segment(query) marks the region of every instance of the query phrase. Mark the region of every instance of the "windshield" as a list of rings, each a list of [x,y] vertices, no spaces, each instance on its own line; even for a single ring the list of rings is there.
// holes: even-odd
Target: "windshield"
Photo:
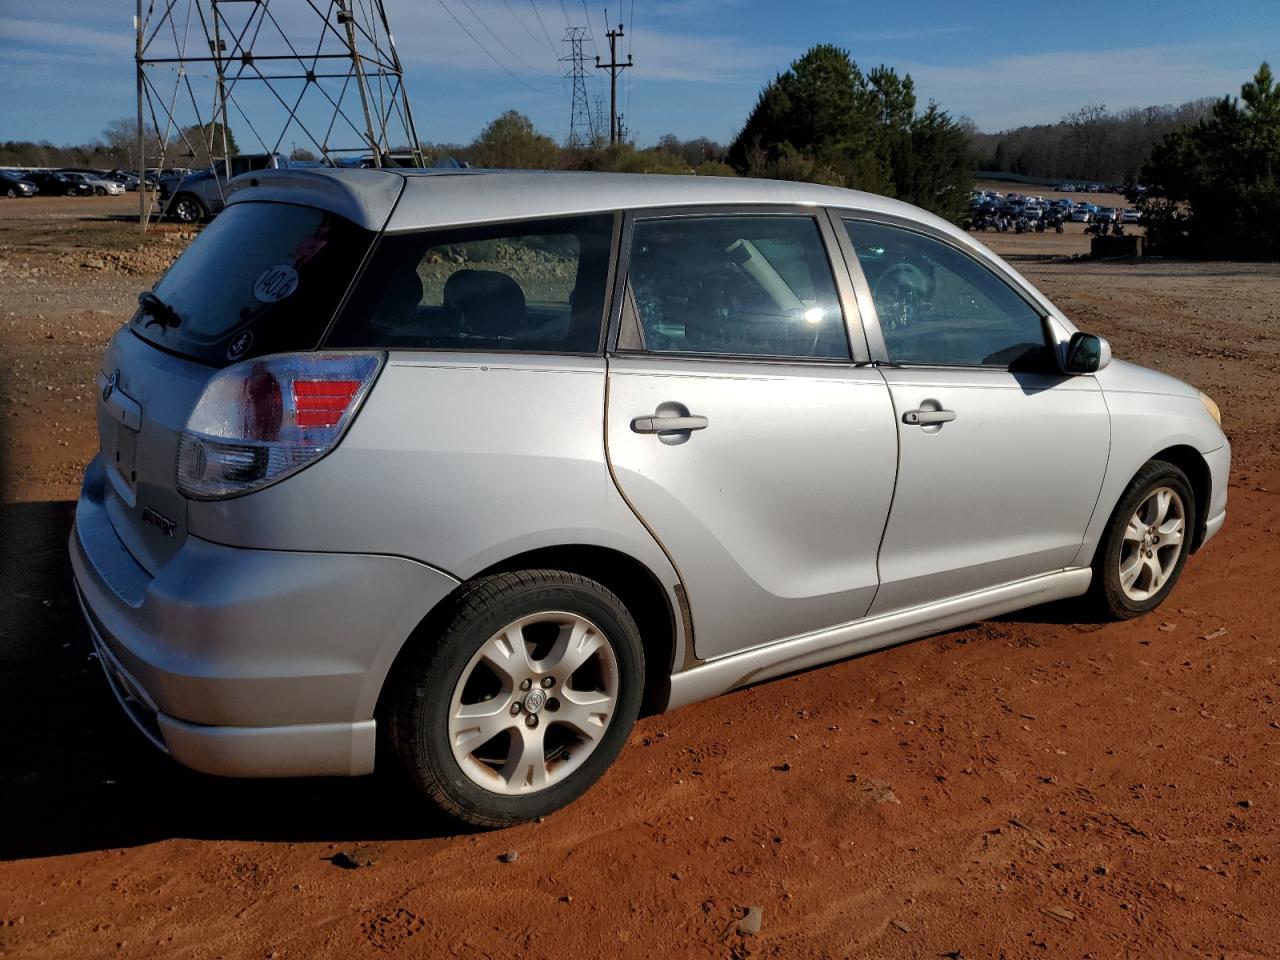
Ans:
[[[276,203],[244,202],[230,205],[187,248],[151,292],[161,305],[142,306],[131,321],[133,332],[156,345],[219,367],[253,356],[284,351],[311,349],[318,343],[375,236],[337,216],[315,208]]]

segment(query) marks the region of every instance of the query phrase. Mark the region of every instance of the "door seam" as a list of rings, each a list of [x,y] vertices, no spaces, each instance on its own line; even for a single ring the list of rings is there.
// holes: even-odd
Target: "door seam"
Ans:
[[[901,471],[902,439],[898,412],[893,391],[878,363],[873,363],[872,366],[881,378],[888,396],[892,413],[895,443],[894,483],[876,551],[876,587],[863,618],[869,615],[874,608],[883,583],[883,577],[880,566],[882,553],[890,520],[893,513]]]
[[[693,619],[685,579],[672,553],[657,532],[646,520],[627,495],[615,472],[609,444],[609,430],[611,395],[611,359],[605,356],[604,408],[602,422],[602,435],[605,464],[613,486],[627,507],[649,534],[666,558],[677,578],[675,591],[679,607],[677,612],[686,635],[685,651],[679,666],[680,672],[704,662],[696,655]]]

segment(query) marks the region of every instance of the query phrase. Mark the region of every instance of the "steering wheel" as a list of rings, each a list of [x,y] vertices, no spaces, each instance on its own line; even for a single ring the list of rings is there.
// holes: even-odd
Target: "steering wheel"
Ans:
[[[908,310],[911,305],[928,299],[932,292],[932,283],[923,271],[914,264],[900,260],[887,268],[876,280],[872,288],[873,299],[877,306],[881,322],[891,328],[905,325],[908,320]]]

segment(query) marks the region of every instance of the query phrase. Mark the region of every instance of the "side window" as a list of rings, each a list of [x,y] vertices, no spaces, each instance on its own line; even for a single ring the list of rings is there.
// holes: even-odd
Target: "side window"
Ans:
[[[790,358],[850,359],[849,348],[838,296],[817,223],[811,217],[778,215],[724,215],[641,219],[634,225],[628,277],[628,309],[634,311],[643,348],[654,353],[722,354]]]
[[[590,353],[599,349],[612,234],[613,215],[386,236],[380,241],[371,262],[327,341],[328,346]]]
[[[869,284],[890,361],[897,363],[979,366],[1019,369],[1043,368],[1049,361],[1041,315],[996,274],[947,244],[906,229],[868,222],[844,221],[863,272]]]

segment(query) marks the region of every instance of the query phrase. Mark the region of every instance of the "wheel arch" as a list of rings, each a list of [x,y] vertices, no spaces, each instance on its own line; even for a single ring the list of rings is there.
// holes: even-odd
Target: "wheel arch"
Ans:
[[[671,674],[674,670],[677,644],[676,617],[678,613],[661,581],[644,563],[617,549],[591,544],[565,544],[535,548],[509,556],[479,571],[452,591],[429,610],[398,651],[382,683],[375,715],[384,713],[384,698],[392,686],[400,666],[419,644],[426,643],[443,628],[445,618],[455,595],[474,579],[500,573],[536,569],[555,569],[577,574],[596,581],[615,593],[636,621],[644,648],[646,662],[645,683],[641,708],[642,716],[664,712],[670,697]]]
[[[1191,484],[1196,508],[1196,524],[1192,534],[1191,553],[1196,552],[1204,541],[1212,491],[1212,485],[1210,469],[1203,455],[1193,447],[1182,443],[1161,449],[1149,459],[1170,463],[1180,468],[1186,475]]]

